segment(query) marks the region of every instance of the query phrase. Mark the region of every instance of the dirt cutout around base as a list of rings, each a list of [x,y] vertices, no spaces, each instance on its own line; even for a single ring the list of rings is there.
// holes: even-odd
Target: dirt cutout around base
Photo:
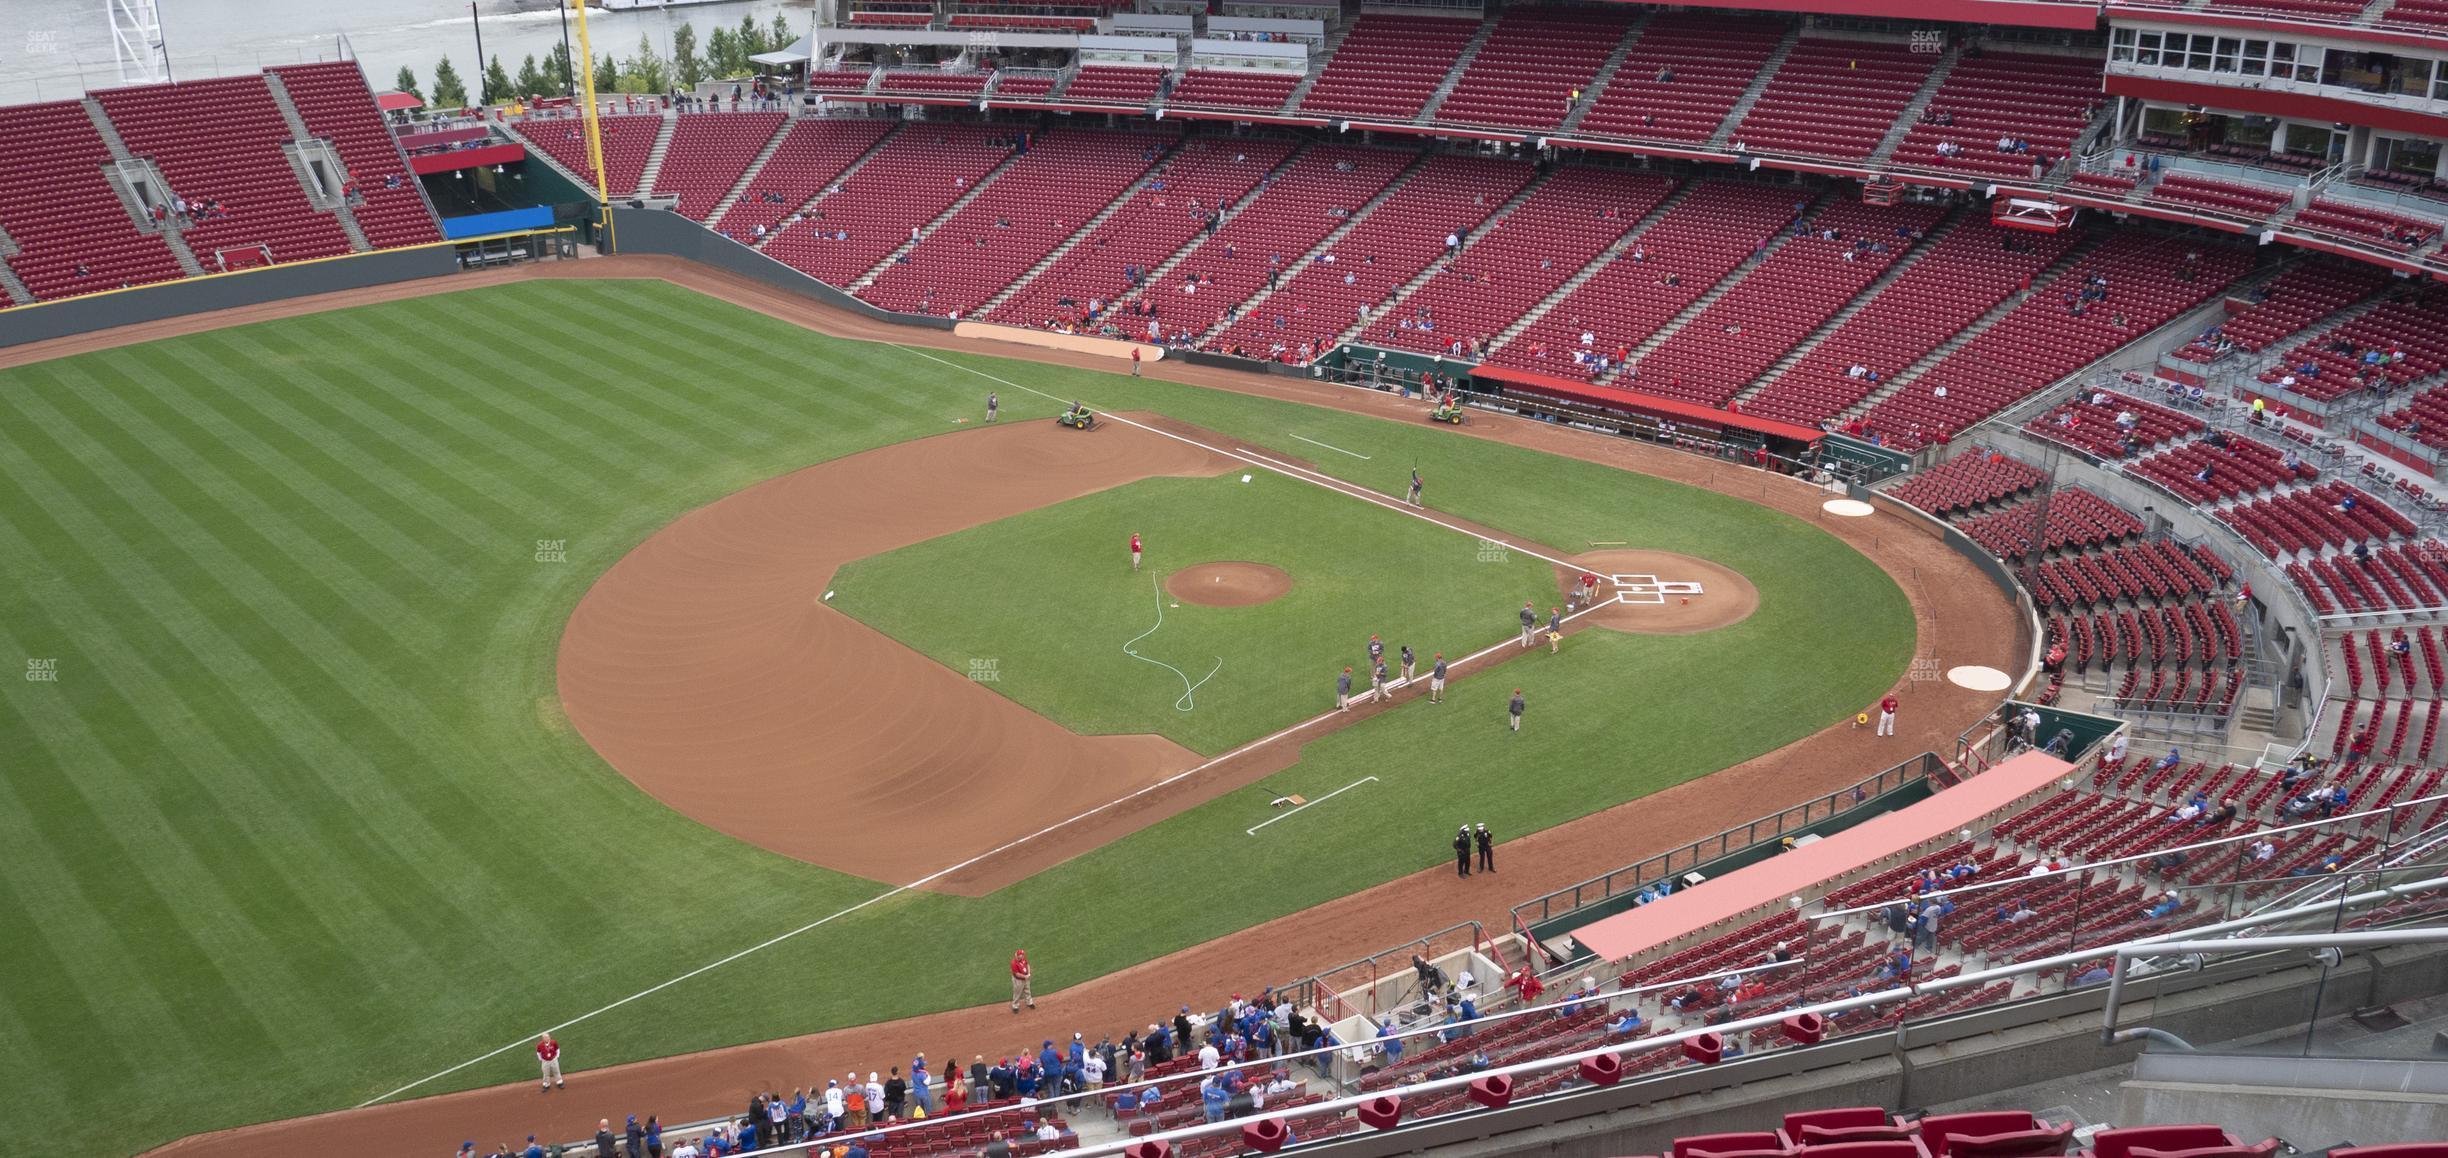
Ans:
[[[1242,561],[1224,561],[1198,564],[1175,572],[1165,580],[1165,590],[1179,601],[1204,606],[1229,608],[1259,605],[1281,597],[1292,589],[1292,578],[1287,572],[1267,564]]]
[[[1083,436],[1046,422],[1013,422],[886,446],[797,471],[718,500],[665,526],[610,568],[576,605],[558,652],[559,695],[572,725],[611,765],[652,796],[700,823],[777,853],[871,879],[902,885],[998,848],[1200,762],[1197,754],[1157,735],[1082,737],[857,620],[823,599],[838,568],[847,562],[1149,477],[1218,475],[1243,463],[1119,422]],[[939,595],[957,598],[974,577],[953,577]],[[825,819],[811,823],[806,801],[824,802]]]
[[[1560,587],[1569,593],[1584,572],[1600,577],[1601,605],[1580,619],[1587,624],[1626,632],[1654,634],[1692,634],[1726,627],[1748,618],[1759,606],[1758,590],[1742,574],[1715,562],[1673,552],[1642,550],[1601,550],[1570,557],[1574,567],[1555,569]],[[1683,594],[1676,586],[1697,582],[1700,594]],[[1645,587],[1653,580],[1662,587],[1654,596]]]

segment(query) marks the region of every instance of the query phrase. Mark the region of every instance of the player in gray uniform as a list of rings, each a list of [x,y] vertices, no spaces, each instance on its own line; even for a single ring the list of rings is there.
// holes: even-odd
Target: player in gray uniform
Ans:
[[[1411,648],[1403,644],[1399,649],[1401,673],[1402,679],[1407,687],[1414,677],[1415,667],[1415,656]]]
[[[1347,711],[1352,683],[1352,669],[1347,666],[1338,677],[1336,688],[1336,701],[1338,710]]]
[[[1441,653],[1436,653],[1433,658],[1433,664],[1430,676],[1430,703],[1441,703],[1446,680],[1447,664]]]
[[[990,392],[986,406],[986,422],[991,423],[998,421],[999,407],[999,396],[994,392]]]
[[[1526,602],[1519,614],[1521,629],[1520,647],[1527,648],[1533,644],[1539,619],[1531,602]]]
[[[1522,718],[1525,708],[1525,700],[1521,689],[1516,688],[1509,703],[1508,709],[1510,731],[1519,732]]]

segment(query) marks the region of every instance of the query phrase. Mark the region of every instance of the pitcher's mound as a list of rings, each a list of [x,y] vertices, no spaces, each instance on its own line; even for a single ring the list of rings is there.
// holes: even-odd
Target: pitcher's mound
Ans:
[[[1175,572],[1165,583],[1166,590],[1176,599],[1198,605],[1221,607],[1241,607],[1261,604],[1279,598],[1291,589],[1292,581],[1288,573],[1276,567],[1252,562],[1226,561],[1198,564]]]
[[[1557,568],[1559,584],[1568,589],[1585,570],[1600,577],[1600,609],[1583,618],[1594,625],[1641,633],[1684,634],[1713,630],[1742,621],[1758,608],[1757,589],[1739,573],[1712,561],[1670,552],[1637,550],[1601,550],[1573,557],[1574,569]],[[1699,593],[1688,591],[1691,584],[1699,585]]]

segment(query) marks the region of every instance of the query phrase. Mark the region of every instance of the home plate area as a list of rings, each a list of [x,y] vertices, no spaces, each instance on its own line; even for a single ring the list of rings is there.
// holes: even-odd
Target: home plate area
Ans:
[[[1665,605],[1672,599],[1704,595],[1704,585],[1696,581],[1666,581],[1653,574],[1636,574],[1614,573],[1606,576],[1614,592],[1613,602],[1637,605]]]
[[[1560,589],[1568,592],[1584,573],[1600,576],[1602,589],[1596,609],[1586,612],[1580,619],[1593,625],[1635,633],[1684,634],[1730,626],[1748,617],[1758,606],[1758,590],[1742,574],[1710,560],[1671,552],[1631,549],[1592,551],[1566,560],[1568,565],[1555,569]]]

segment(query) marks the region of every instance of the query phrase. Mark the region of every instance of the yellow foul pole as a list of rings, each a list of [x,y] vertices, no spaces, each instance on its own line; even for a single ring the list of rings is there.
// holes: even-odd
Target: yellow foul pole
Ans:
[[[599,205],[608,205],[609,200],[598,117],[595,79],[593,75],[591,46],[589,40],[585,0],[566,0],[576,10],[579,39],[579,59],[574,63],[582,80],[584,133],[588,156],[592,168]]]

